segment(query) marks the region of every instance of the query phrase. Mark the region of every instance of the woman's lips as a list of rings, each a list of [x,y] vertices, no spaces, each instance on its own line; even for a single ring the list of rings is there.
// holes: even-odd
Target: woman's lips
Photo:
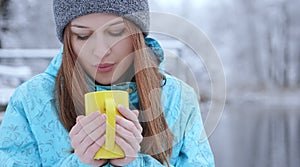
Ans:
[[[114,65],[115,64],[107,63],[104,63],[96,65],[97,71],[100,72],[109,72],[113,69]]]

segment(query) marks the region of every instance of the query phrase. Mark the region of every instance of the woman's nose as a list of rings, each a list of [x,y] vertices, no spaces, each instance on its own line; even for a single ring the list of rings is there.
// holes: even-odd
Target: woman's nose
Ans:
[[[108,56],[111,52],[111,47],[112,47],[109,41],[107,40],[102,36],[96,36],[95,38],[93,50],[93,55],[97,57],[102,59],[104,57]]]

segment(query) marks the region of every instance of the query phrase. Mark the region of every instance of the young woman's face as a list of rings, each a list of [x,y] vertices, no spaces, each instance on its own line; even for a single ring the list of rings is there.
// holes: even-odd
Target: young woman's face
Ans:
[[[72,20],[71,25],[71,42],[73,50],[78,56],[79,63],[81,64],[86,72],[99,83],[104,84],[110,84],[118,81],[120,82],[131,76],[127,76],[132,66],[134,56],[133,51],[133,47],[129,33],[122,18],[114,15],[104,14],[89,14]]]

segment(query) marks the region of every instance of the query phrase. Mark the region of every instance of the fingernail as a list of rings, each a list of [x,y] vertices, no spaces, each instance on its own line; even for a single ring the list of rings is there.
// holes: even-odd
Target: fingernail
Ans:
[[[91,113],[91,115],[96,116],[97,116],[99,112],[98,111],[94,111],[96,112]]]
[[[119,104],[118,103],[118,108],[121,109],[125,108],[123,105]]]

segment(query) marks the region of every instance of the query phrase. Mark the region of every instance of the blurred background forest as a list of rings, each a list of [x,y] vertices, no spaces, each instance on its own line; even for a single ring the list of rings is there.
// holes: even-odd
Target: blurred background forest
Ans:
[[[299,166],[300,162],[300,110],[300,10],[300,0],[254,0],[250,1],[240,0],[220,0],[216,1],[202,0],[150,0],[150,6],[152,11],[171,13],[183,17],[197,26],[205,33],[214,46],[223,64],[227,85],[227,99],[223,115],[213,134],[209,137],[216,161],[216,167],[282,167]],[[17,52],[20,49],[59,49],[61,45],[56,38],[52,9],[52,0],[0,0],[0,88],[5,89],[12,86],[16,86],[31,77],[27,76],[21,80],[10,80],[5,77],[6,70],[11,66],[18,64],[22,66],[23,61],[6,60],[11,56],[4,53],[22,54]],[[186,62],[195,76],[200,91],[204,120],[210,100],[211,87],[205,64],[200,61],[195,61],[196,57],[191,49],[181,44],[168,41],[165,46],[177,50],[180,58]],[[43,63],[33,60],[28,62],[32,68],[31,76],[41,71],[50,63],[48,59],[42,59]],[[19,73],[28,69],[20,68]],[[194,36],[187,31],[186,36]],[[7,50],[16,50],[16,52],[7,52]]]

